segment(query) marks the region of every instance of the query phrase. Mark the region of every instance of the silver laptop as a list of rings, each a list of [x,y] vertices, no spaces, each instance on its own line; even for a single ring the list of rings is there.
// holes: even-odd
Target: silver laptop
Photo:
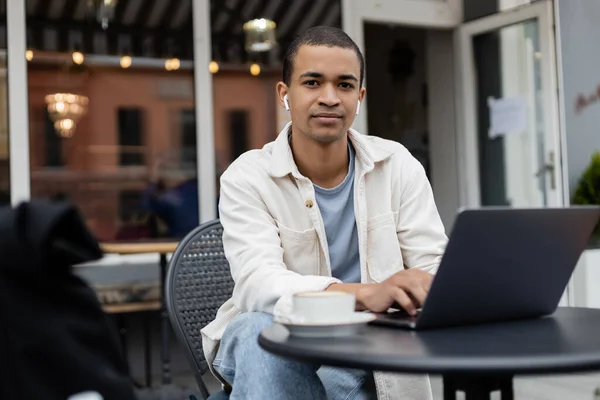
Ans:
[[[401,311],[377,314],[377,319],[371,323],[410,329],[428,329],[538,317],[550,314],[556,310],[579,258],[585,247],[600,217],[600,206],[583,206],[579,207],[531,209],[489,208],[463,210],[459,213],[452,230],[446,250],[425,302],[415,317]]]

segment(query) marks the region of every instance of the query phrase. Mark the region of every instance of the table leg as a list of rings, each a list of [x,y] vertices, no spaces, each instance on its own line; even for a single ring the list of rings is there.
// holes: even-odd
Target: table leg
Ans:
[[[450,377],[444,376],[443,379],[443,399],[446,400],[456,400],[456,388],[453,381]]]
[[[468,376],[444,375],[443,379],[444,389],[444,400],[456,400],[456,391],[461,391],[465,393],[466,400],[489,400],[491,397],[491,392],[501,390],[502,400],[513,400],[513,393],[512,376]]]
[[[166,309],[165,288],[165,284],[167,268],[167,263],[166,254],[160,254],[160,270],[161,278],[160,276],[161,298],[161,314],[162,336],[161,340],[162,376],[162,384],[166,385],[171,383],[171,379],[169,345],[169,317]]]
[[[501,400],[514,400],[513,380],[512,379],[507,379],[503,380],[500,384],[501,398]]]

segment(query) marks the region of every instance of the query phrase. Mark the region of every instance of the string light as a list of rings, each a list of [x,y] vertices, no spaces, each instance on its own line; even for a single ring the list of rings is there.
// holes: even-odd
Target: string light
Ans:
[[[219,70],[219,65],[217,62],[213,61],[212,60],[209,64],[209,71],[213,74],[217,73]]]
[[[171,58],[173,59],[169,59],[165,60],[165,69],[169,71],[171,71],[178,70],[180,67],[180,60],[177,58]]]
[[[74,63],[80,65],[84,62],[84,56],[81,52],[77,51],[72,53],[72,58]]]
[[[130,67],[132,64],[132,58],[129,56],[122,56],[120,60],[120,66],[125,69]]]
[[[261,70],[259,65],[255,63],[253,63],[250,67],[250,73],[254,76],[255,76],[259,75]]]

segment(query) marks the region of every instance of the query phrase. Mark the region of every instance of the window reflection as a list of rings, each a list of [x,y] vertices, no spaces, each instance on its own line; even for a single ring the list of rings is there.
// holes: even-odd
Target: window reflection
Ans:
[[[101,241],[119,241],[166,237],[182,237],[198,224],[198,197],[193,72],[193,40],[182,40],[193,37],[191,1],[169,2],[167,8],[162,0],[141,8],[138,0],[120,0],[112,18],[107,21],[97,18],[87,1],[79,0],[74,8],[59,0],[27,0],[27,44],[30,54],[28,65],[28,89],[30,125],[31,193],[33,198],[71,201],[77,205],[90,228]],[[69,104],[55,104],[51,114],[45,99],[47,95],[56,93],[86,97],[88,101],[82,113],[68,112]],[[69,135],[60,130],[72,127]]]

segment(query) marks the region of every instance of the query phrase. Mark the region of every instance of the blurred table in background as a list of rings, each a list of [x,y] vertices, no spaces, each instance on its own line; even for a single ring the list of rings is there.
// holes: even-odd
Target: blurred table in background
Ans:
[[[122,242],[109,243],[105,242],[100,245],[105,254],[110,254],[131,255],[138,254],[159,254],[160,278],[160,299],[161,321],[162,332],[161,337],[162,381],[163,386],[171,383],[170,359],[169,340],[169,320],[164,296],[165,282],[165,278],[167,270],[167,254],[172,253],[176,250],[179,242],[170,240],[146,240],[142,241]],[[145,311],[149,308],[142,303],[126,303],[117,305],[105,305],[105,311],[115,313],[122,312]]]

